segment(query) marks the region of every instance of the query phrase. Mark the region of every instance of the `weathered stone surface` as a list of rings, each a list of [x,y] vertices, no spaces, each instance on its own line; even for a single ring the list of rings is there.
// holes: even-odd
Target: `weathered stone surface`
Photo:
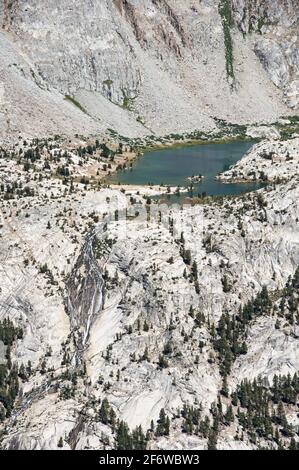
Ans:
[[[264,0],[256,2],[255,0],[231,0],[232,7],[237,24],[241,31],[245,34],[252,35],[252,40],[255,52],[275,85],[283,90],[284,94],[284,100],[290,108],[297,109],[299,97],[298,89],[299,69],[299,5],[297,0]]]
[[[8,318],[22,329],[22,337],[14,340],[10,352],[11,363],[30,368],[29,376],[19,377],[20,389],[10,415],[0,425],[2,449],[55,449],[62,446],[66,449],[108,449],[114,446],[113,424],[99,421],[99,407],[107,397],[117,419],[124,419],[131,429],[141,425],[146,432],[158,419],[162,407],[172,419],[169,436],[152,436],[149,446],[154,449],[207,449],[207,438],[182,433],[182,420],[179,411],[186,405],[201,406],[203,416],[209,413],[211,403],[216,401],[223,384],[213,338],[222,314],[236,315],[265,285],[279,307],[284,287],[299,265],[299,160],[299,138],[279,142],[279,125],[289,123],[279,118],[298,107],[298,2],[294,0],[230,0],[234,21],[230,31],[233,47],[233,76],[228,77],[224,30],[218,2],[206,0],[200,2],[172,0],[84,0],[24,0],[9,2],[0,0],[0,127],[1,149],[0,260],[0,321]],[[256,145],[235,167],[220,176],[221,180],[265,180],[276,183],[246,196],[215,201],[202,199],[187,207],[150,205],[147,197],[168,189],[131,187],[123,190],[101,186],[101,178],[131,159],[130,137],[215,129],[215,117],[240,124],[248,122],[247,136],[271,139]],[[269,385],[275,375],[299,372],[298,325],[282,320],[275,311],[249,323],[246,334],[247,351],[237,357],[227,378],[230,392],[243,380],[261,377]],[[254,449],[258,446],[246,435],[243,442],[236,438],[237,424],[221,428],[218,440],[218,449]],[[52,139],[44,142],[38,155],[30,153],[28,169],[19,159],[30,148],[28,138],[57,133],[77,136],[74,140]],[[117,152],[110,161],[87,136],[104,134],[110,128],[105,140]],[[111,144],[111,128],[123,135],[128,148],[119,148],[119,137]],[[298,427],[297,408],[287,407],[288,421]],[[0,363],[8,364],[7,349],[0,340]],[[200,325],[193,313],[205,315]],[[85,149],[85,158],[71,147]],[[8,154],[2,141],[11,141]],[[265,126],[265,122],[276,122],[277,126]],[[298,297],[292,305],[298,312]]]
[[[259,181],[270,182],[282,180],[287,180],[291,178],[295,175],[299,176],[299,139],[295,138],[288,141],[274,141],[264,142],[257,144],[235,165],[229,170],[223,173],[219,176],[219,180],[224,181]]]
[[[164,134],[201,129],[212,129],[214,116],[236,122],[275,121],[278,116],[288,113],[287,107],[282,102],[282,95],[277,86],[283,89],[286,103],[296,109],[297,104],[298,42],[296,28],[297,2],[277,2],[280,9],[264,8],[271,13],[282,12],[281,20],[276,16],[270,18],[275,25],[261,35],[254,33],[244,39],[239,29],[248,31],[248,25],[243,17],[244,2],[232,2],[238,27],[232,26],[234,80],[228,80],[223,26],[217,2],[206,0],[195,6],[193,1],[106,1],[92,0],[88,2],[45,0],[1,2],[2,29],[0,33],[1,62],[0,77],[0,99],[2,103],[2,137],[22,132],[28,135],[52,133],[99,133],[110,127],[124,135],[133,136],[151,133]],[[72,95],[86,112],[85,116],[74,104],[63,101],[65,95]],[[256,23],[263,17],[264,9],[253,13]],[[255,50],[271,78],[271,81],[253,51]],[[287,32],[281,38],[280,29]]]
[[[132,429],[140,423],[146,431],[163,407],[170,416],[185,404],[201,404],[205,413],[216,398],[222,383],[217,363],[209,359],[213,351],[209,330],[206,325],[196,328],[190,313],[191,306],[216,324],[223,313],[237,314],[239,307],[254,296],[265,284],[271,292],[282,288],[299,263],[298,206],[298,181],[295,175],[283,184],[219,204],[199,205],[183,208],[165,207],[161,223],[159,217],[130,219],[126,223],[121,217],[121,211],[130,207],[130,199],[122,193],[109,189],[88,192],[80,191],[54,199],[38,196],[18,200],[16,208],[6,201],[3,205],[1,256],[1,304],[6,306],[0,318],[9,317],[23,326],[24,336],[12,350],[12,359],[24,364],[31,359],[34,372],[28,381],[22,384],[22,390],[11,418],[6,420],[7,432],[1,441],[4,448],[31,449],[56,448],[62,436],[65,448],[102,448],[114,442],[110,427],[97,422],[96,417],[100,400],[107,396],[118,417],[127,421]],[[298,338],[288,326],[277,331],[273,317],[262,317],[252,324],[248,332],[248,353],[236,359],[229,382],[232,391],[243,378],[265,377],[271,381],[274,374],[298,371]],[[154,448],[185,449],[206,448],[206,440],[198,437],[183,435],[179,423],[172,428],[170,436],[153,440],[150,445]],[[84,364],[87,368],[84,378],[78,376],[74,398],[61,397],[66,386],[71,383],[64,374],[73,368]],[[218,448],[255,448],[249,441],[235,442],[233,428],[221,431]],[[190,269],[183,259],[179,242],[184,232],[184,247],[189,250],[198,270],[198,292],[190,279]],[[170,339],[172,346],[167,368],[158,367],[159,358]],[[277,146],[291,153],[296,141],[265,143],[266,147]],[[223,279],[226,274],[231,287],[228,293],[224,291]],[[45,261],[52,275],[39,271]],[[42,358],[46,358],[47,372],[40,372]],[[71,294],[72,308],[66,308],[65,299]],[[53,191],[60,189],[59,182],[53,182]],[[205,345],[199,355],[198,345],[201,340]],[[115,209],[119,211],[119,220],[114,220]],[[173,227],[169,227],[169,218],[173,219]],[[92,238],[94,242],[92,251],[89,243]],[[96,214],[100,223],[93,223]],[[137,200],[142,204],[142,198],[136,194]],[[142,358],[147,349],[147,359]],[[296,419],[290,409],[291,419]]]

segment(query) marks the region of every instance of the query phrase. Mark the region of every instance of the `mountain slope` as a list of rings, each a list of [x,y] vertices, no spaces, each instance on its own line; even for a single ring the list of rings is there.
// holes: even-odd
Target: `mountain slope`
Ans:
[[[136,208],[124,194],[109,189],[85,192],[83,186],[77,186],[75,199],[70,197],[74,189],[57,199],[40,195],[15,200],[15,207],[8,201],[3,204],[1,259],[1,321],[9,317],[23,332],[12,335],[9,357],[12,364],[8,381],[8,396],[1,394],[1,412],[6,432],[2,436],[1,447],[23,449],[55,449],[61,437],[65,448],[102,448],[115,445],[116,418],[125,420],[133,430],[140,423],[147,432],[153,419],[155,428],[162,408],[171,419],[171,431],[169,437],[152,436],[149,444],[155,448],[206,448],[207,436],[201,431],[183,431],[180,411],[189,406],[200,409],[201,417],[209,416],[210,409],[221,391],[224,406],[229,404],[227,397],[246,379],[254,380],[261,376],[265,384],[272,384],[275,375],[298,372],[298,273],[294,276],[299,260],[298,229],[298,179],[294,177],[285,184],[238,198],[181,209],[170,206],[159,219],[158,206],[149,219],[139,197],[139,213],[136,217]],[[236,435],[247,429],[241,420],[236,427],[219,427],[218,446],[238,448]],[[274,445],[273,436],[259,436],[257,443],[249,440],[250,433],[244,437],[243,446],[251,448]],[[114,422],[100,411],[106,397],[113,411]],[[289,418],[295,427],[299,425],[295,409],[287,407]],[[16,374],[20,391],[15,401],[13,378]],[[230,333],[223,337],[223,325],[230,317]],[[284,289],[290,276],[294,278],[293,289]],[[290,443],[290,435],[282,439],[287,447]],[[56,182],[56,189],[63,190],[63,183]],[[129,209],[128,220],[124,220],[125,208]],[[9,328],[1,323],[1,332]],[[252,308],[246,305],[252,299]]]
[[[296,108],[296,75],[298,71],[297,53],[289,53],[289,46],[294,48],[296,44],[291,34],[297,28],[298,10],[295,2],[281,3],[280,8],[284,13],[282,24],[289,33],[284,39],[284,53],[288,55],[290,72],[285,72],[283,60],[279,62],[266,45],[281,26],[276,24],[262,36],[252,28],[252,33],[243,35],[242,31],[247,28],[242,11],[253,2],[217,2],[205,0],[196,4],[192,1],[181,2],[173,0],[113,1],[90,0],[89,2],[45,0],[2,2],[0,8],[3,30],[0,34],[2,54],[9,57],[2,65],[2,87],[6,98],[2,105],[2,119],[13,123],[11,131],[33,134],[33,127],[39,135],[55,131],[69,133],[94,133],[109,127],[129,136],[140,135],[151,132],[161,134],[214,127],[213,116],[235,122],[275,121],[280,115],[288,113],[280,87],[288,94],[293,89],[293,96],[289,101]],[[90,116],[81,116],[83,129],[80,130],[78,110],[71,109],[62,101],[66,94],[72,96]],[[237,20],[227,26],[227,11]],[[32,127],[27,125],[26,110],[30,111]],[[35,114],[34,109],[43,109],[43,120]],[[14,92],[10,90],[11,70],[13,68]],[[254,51],[257,52],[270,76],[265,71]],[[264,17],[258,8],[253,17]],[[278,81],[275,77],[282,74],[286,76]],[[23,73],[25,61],[29,70]],[[46,95],[39,87],[50,91]],[[229,50],[232,43],[232,58]],[[227,60],[232,62],[228,68]]]

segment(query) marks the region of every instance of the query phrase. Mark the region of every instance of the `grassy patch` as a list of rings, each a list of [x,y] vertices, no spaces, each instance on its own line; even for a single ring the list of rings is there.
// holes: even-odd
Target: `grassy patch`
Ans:
[[[113,83],[113,81],[109,79],[103,81],[103,85],[107,86],[109,89],[112,87]]]
[[[281,136],[281,140],[287,140],[293,138],[294,136],[295,135],[299,133],[299,116],[293,115],[295,116],[286,116],[281,118],[286,120],[286,123],[283,123],[279,122],[273,123],[273,126],[279,131]]]
[[[121,106],[124,109],[131,111],[133,106],[134,98],[129,97],[125,90],[123,88],[122,90],[123,98],[123,102]]]
[[[65,95],[65,100],[70,102],[83,112],[86,114],[88,114],[86,110],[83,108],[79,102],[69,95]]]
[[[231,33],[231,27],[233,26],[233,22],[231,10],[229,0],[220,0],[219,7],[219,13],[222,19],[223,28],[224,36],[225,54],[226,60],[226,69],[228,78],[235,79],[234,70],[233,44]]]

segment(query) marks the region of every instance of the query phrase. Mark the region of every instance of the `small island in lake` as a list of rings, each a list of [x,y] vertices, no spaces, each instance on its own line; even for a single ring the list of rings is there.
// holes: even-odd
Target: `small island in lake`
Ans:
[[[201,175],[194,175],[190,177],[189,177],[186,179],[192,183],[196,183],[201,182],[204,178],[204,176],[200,174]]]

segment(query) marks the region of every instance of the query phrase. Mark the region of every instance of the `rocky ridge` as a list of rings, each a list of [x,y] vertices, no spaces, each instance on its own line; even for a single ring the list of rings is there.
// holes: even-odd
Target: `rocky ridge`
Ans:
[[[287,141],[274,141],[264,142],[257,144],[235,165],[227,171],[219,175],[218,179],[223,182],[236,181],[234,182],[251,181],[274,182],[291,179],[292,176],[299,175],[299,139],[295,138]]]
[[[298,38],[298,9],[296,1],[275,0],[258,5],[251,1],[218,1],[204,0],[198,3],[191,1],[179,2],[174,0],[104,1],[75,2],[71,0],[61,2],[36,0],[7,2],[2,0],[0,4],[0,17],[2,28],[0,33],[1,63],[0,77],[1,123],[1,139],[8,139],[21,133],[27,137],[42,137],[55,134],[73,135],[77,133],[86,135],[104,133],[107,128],[114,129],[123,135],[133,137],[151,134],[164,135],[171,132],[182,133],[197,129],[214,130],[215,117],[238,123],[254,123],[274,121],[290,112],[288,106],[295,112],[298,105]]]
[[[237,0],[203,1],[150,0],[76,1],[0,1],[0,130],[1,145],[0,220],[0,444],[2,449],[263,449],[299,449],[298,395],[299,273],[298,142],[296,116],[280,119],[298,109],[298,3],[294,0]],[[167,188],[110,186],[104,182],[115,171],[131,165],[133,159],[148,146],[249,137],[269,139],[258,144],[234,167],[220,176],[221,181],[267,181],[266,188],[240,197],[221,198],[197,197],[184,204],[162,204],[148,196],[169,192]]]
[[[79,181],[74,183],[67,178],[53,180],[58,190],[51,195],[41,190],[43,183],[36,179],[34,194],[17,194],[2,201],[1,256],[1,322],[7,317],[22,330],[21,338],[13,336],[9,352],[10,364],[18,363],[18,369],[10,369],[8,384],[11,397],[13,379],[17,371],[19,390],[12,400],[12,408],[3,420],[2,448],[35,449],[63,447],[67,449],[106,448],[122,445],[117,439],[118,426],[129,426],[126,432],[141,425],[151,448],[210,448],[216,440],[219,448],[250,448],[278,446],[271,433],[276,432],[277,424],[274,417],[270,429],[255,440],[233,404],[233,423],[229,417],[230,396],[246,380],[264,380],[251,387],[272,386],[275,375],[295,374],[298,370],[298,294],[295,280],[291,293],[292,302],[281,311],[282,299],[290,300],[283,291],[299,264],[298,235],[298,177],[294,176],[284,183],[238,198],[200,201],[184,208],[151,204],[138,193],[131,195],[107,188],[88,187]],[[221,360],[218,338],[221,322],[236,317],[252,298],[261,313],[251,319],[245,329],[238,323],[239,352],[235,352],[228,365]],[[279,431],[279,445],[289,446],[296,439],[297,419],[293,405],[286,401],[283,408],[289,420]],[[216,413],[214,408],[220,397],[223,414]],[[144,446],[144,436],[138,431],[138,443]],[[189,428],[189,414],[195,424]],[[273,414],[278,405],[273,402]]]
[[[298,89],[299,85],[298,66],[299,62],[298,49],[299,42],[298,33],[299,8],[297,0],[286,0],[280,1],[264,0],[260,2],[253,0],[232,0],[231,4],[233,9],[235,18],[239,28],[245,34],[258,33],[253,40],[254,44],[254,50],[274,84],[284,91],[284,98],[287,105],[293,108],[297,108],[298,104]]]

